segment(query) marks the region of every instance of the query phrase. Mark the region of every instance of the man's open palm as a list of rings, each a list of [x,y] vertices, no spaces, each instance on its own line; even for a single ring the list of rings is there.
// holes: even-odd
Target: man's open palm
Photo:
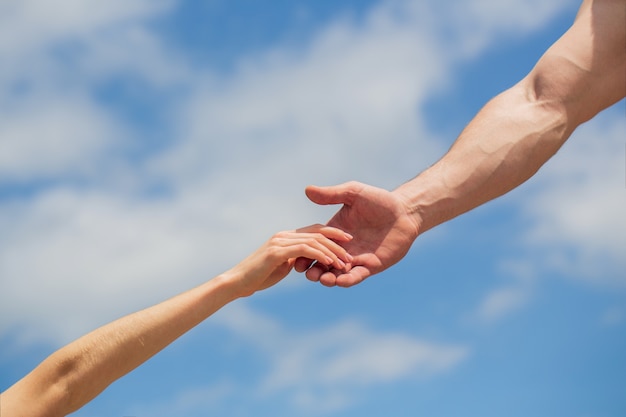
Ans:
[[[307,197],[313,202],[320,205],[343,204],[342,208],[329,220],[328,225],[344,230],[354,237],[351,241],[343,245],[353,257],[351,268],[348,272],[334,269],[329,269],[325,266],[303,258],[297,260],[295,269],[300,272],[306,271],[307,278],[312,281],[318,281],[327,286],[336,286],[348,287],[358,284],[368,277],[389,268],[404,257],[418,234],[418,224],[408,213],[406,207],[400,199],[392,193],[382,189],[356,182],[350,182],[341,185],[326,187],[309,186],[306,190]]]

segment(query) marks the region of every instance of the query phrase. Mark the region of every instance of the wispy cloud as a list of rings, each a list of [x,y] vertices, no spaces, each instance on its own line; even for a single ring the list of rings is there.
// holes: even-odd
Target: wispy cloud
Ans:
[[[42,0],[7,0],[2,3],[1,7],[0,22],[1,34],[0,53],[5,54],[9,53],[17,55],[28,54],[49,48],[59,42],[68,41],[81,42],[108,30],[113,26],[123,25],[129,22],[136,22],[163,12],[171,8],[177,2],[170,0],[133,0],[129,1],[113,0],[104,3],[93,0],[82,1],[78,0],[65,0],[53,2]]]
[[[101,182],[102,171],[108,171],[117,163],[119,154],[130,150],[131,131],[125,122],[116,117],[109,107],[96,96],[101,83],[122,76],[132,76],[157,88],[165,82],[174,83],[181,69],[171,57],[176,53],[166,48],[145,25],[152,19],[173,7],[173,1],[116,1],[106,2],[65,0],[57,3],[33,0],[11,1],[0,4],[0,59],[3,63],[0,74],[0,184],[29,185],[32,181],[53,183],[57,180],[72,181],[87,178]]]
[[[337,412],[367,401],[367,393],[378,388],[408,381],[430,380],[452,371],[470,357],[471,349],[467,344],[433,342],[399,332],[377,331],[356,320],[346,320],[317,328],[305,328],[291,329],[282,324],[280,319],[253,308],[242,299],[217,313],[211,320],[211,327],[221,327],[227,330],[229,346],[243,344],[247,360],[253,358],[263,365],[248,371],[246,380],[216,378],[207,372],[208,384],[188,384],[172,395],[150,404],[136,404],[129,412],[133,415],[203,415],[208,412],[217,413],[224,407],[232,411],[242,401],[258,409],[273,410],[300,415],[321,415]]]
[[[92,177],[97,175],[98,166],[97,161],[112,148],[120,145],[121,141],[127,133],[115,123],[110,116],[103,112],[91,101],[80,95],[65,94],[62,99],[54,94],[41,94],[37,97],[20,97],[0,107],[0,185],[15,184],[28,184],[32,181],[61,178]]]
[[[518,287],[511,286],[511,287],[498,288],[490,292],[483,300],[478,310],[477,314],[480,319],[485,321],[490,322],[500,319],[523,306],[528,300],[529,294],[527,289]]]
[[[603,285],[626,285],[626,276],[623,272],[626,268],[626,223],[624,215],[626,207],[626,166],[624,142],[626,135],[626,122],[621,111],[613,109],[580,128],[558,154],[540,172],[520,201],[530,224],[524,237],[526,247],[545,270],[558,272],[564,275]]]
[[[219,410],[222,403],[227,400],[244,395],[241,387],[236,387],[231,381],[221,381],[213,385],[205,385],[192,387],[182,390],[173,396],[172,400],[161,400],[153,401],[149,404],[133,405],[126,413],[126,415],[135,416],[165,417],[174,415],[178,416],[182,416],[214,414],[215,410]]]
[[[269,372],[261,379],[257,394],[269,398],[285,395],[291,398],[292,406],[305,410],[330,411],[352,405],[363,390],[408,379],[429,378],[451,370],[467,358],[470,352],[469,347],[463,344],[447,344],[418,339],[406,334],[374,331],[356,320],[349,320],[314,330],[298,331],[288,330],[277,321],[259,311],[252,310],[242,303],[230,306],[216,316],[214,322],[225,326],[263,353],[269,364]]]
[[[524,230],[517,238],[519,251],[514,258],[501,262],[498,275],[506,278],[508,283],[493,289],[487,293],[475,312],[475,317],[486,322],[497,321],[527,306],[531,300],[537,281],[557,275],[601,286],[624,287],[626,277],[623,272],[626,268],[626,223],[624,215],[626,208],[626,162],[625,151],[626,123],[621,113],[615,109],[611,109],[577,130],[560,152],[542,168],[538,174],[519,190],[515,191],[510,198],[520,206],[523,217]]]
[[[440,41],[445,47],[449,56],[452,60],[473,58],[499,39],[505,38],[514,39],[542,27],[565,9],[578,7],[580,2],[576,0],[558,0],[549,2],[538,0],[525,1],[511,0],[483,0],[469,2],[465,1],[439,2],[427,3],[437,11],[436,18],[442,18],[446,20],[446,24],[434,26],[433,31],[445,30],[440,33]],[[419,2],[411,2],[416,8]]]
[[[490,324],[497,322],[520,310],[530,302],[532,296],[535,282],[539,276],[531,260],[527,259],[519,259],[513,260],[509,259],[501,262],[497,270],[497,274],[505,279],[506,283],[490,290],[480,302],[476,310],[472,315],[472,319],[478,320],[480,322]]]

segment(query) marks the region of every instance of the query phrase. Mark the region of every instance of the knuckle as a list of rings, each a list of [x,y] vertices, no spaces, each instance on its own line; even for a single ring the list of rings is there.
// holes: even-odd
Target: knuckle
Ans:
[[[281,257],[281,248],[277,246],[270,246],[267,250],[267,254],[268,258],[273,259],[277,259]]]
[[[287,236],[288,232],[284,231],[279,231],[281,232],[277,232],[272,236],[272,240],[281,239],[285,238]]]
[[[303,253],[301,252],[306,252],[310,247],[311,249],[311,245],[304,243],[300,243],[296,245],[296,248],[298,252]]]

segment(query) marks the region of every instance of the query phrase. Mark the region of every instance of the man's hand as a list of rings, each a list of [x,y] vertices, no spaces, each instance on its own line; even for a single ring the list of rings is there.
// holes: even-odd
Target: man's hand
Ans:
[[[309,280],[319,282],[326,286],[350,287],[359,283],[370,276],[385,270],[399,261],[405,256],[419,232],[418,222],[408,212],[406,206],[400,198],[391,192],[379,188],[356,182],[351,182],[340,185],[327,187],[308,186],[305,193],[311,201],[319,205],[343,204],[342,208],[329,220],[328,225],[346,231],[353,236],[352,241],[341,243],[353,257],[349,271],[345,272],[305,258],[296,259],[295,269],[299,272],[305,272]]]

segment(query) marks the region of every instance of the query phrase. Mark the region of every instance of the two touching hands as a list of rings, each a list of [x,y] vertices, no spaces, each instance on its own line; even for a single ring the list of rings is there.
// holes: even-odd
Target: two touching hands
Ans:
[[[370,276],[385,270],[403,258],[418,235],[419,224],[410,214],[405,203],[397,195],[385,190],[357,182],[351,182],[340,185],[327,187],[307,186],[306,193],[310,200],[321,205],[343,204],[327,225],[314,225],[291,231],[279,232],[230,271],[238,283],[240,295],[247,296],[272,286],[284,278],[293,269],[299,272],[305,272],[308,279],[329,286],[349,287],[358,284]]]
[[[278,232],[260,247],[232,269],[226,273],[237,284],[239,296],[249,296],[256,292],[270,287],[286,277],[293,268],[297,258],[305,257],[329,268],[347,269],[354,258],[340,244],[346,245],[352,239],[351,235],[337,228],[317,224],[295,230]]]

